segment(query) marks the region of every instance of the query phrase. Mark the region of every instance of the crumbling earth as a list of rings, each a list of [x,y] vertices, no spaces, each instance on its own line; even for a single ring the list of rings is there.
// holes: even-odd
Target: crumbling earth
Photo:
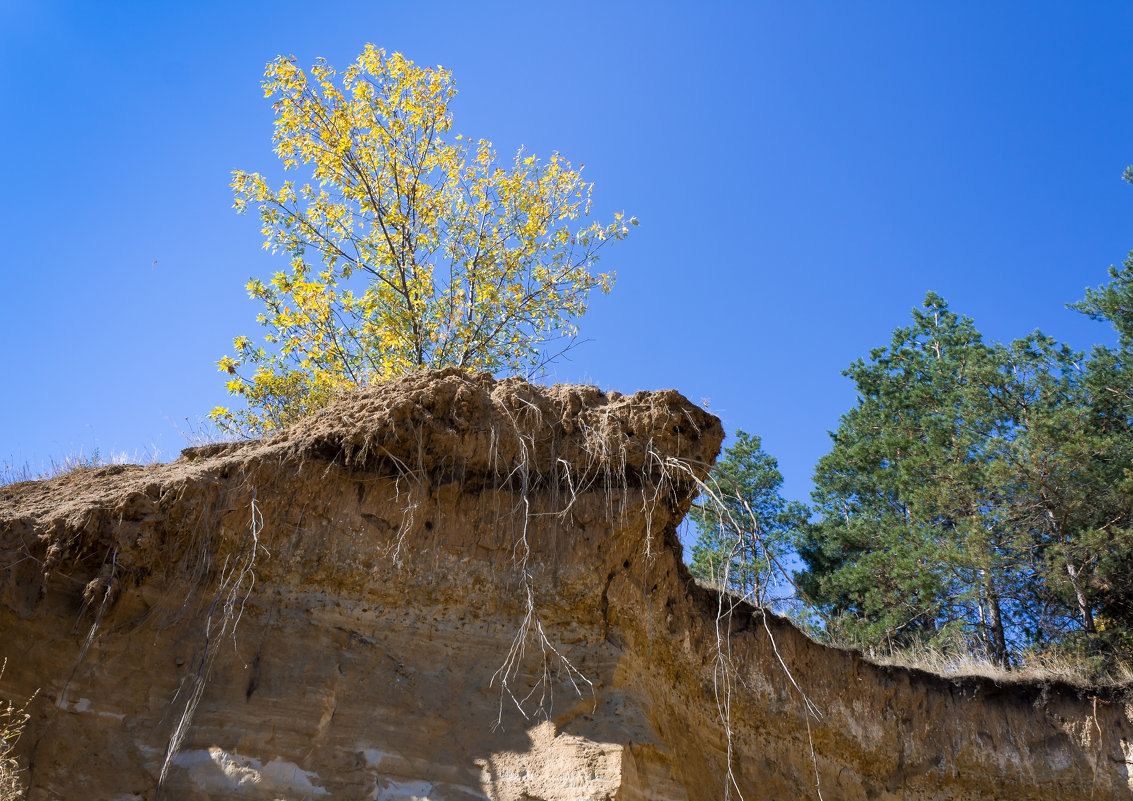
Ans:
[[[719,421],[672,391],[621,395],[586,387],[544,387],[447,370],[420,374],[356,394],[268,440],[188,449],[171,465],[106,467],[0,488],[0,657],[8,657],[0,697],[21,699],[40,688],[20,750],[31,799],[544,799],[897,799],[1132,798],[1133,710],[1120,690],[1093,691],[1059,683],[997,683],[873,665],[857,654],[814,644],[786,621],[744,604],[721,620],[719,597],[694,583],[682,562],[676,531],[723,440]]]

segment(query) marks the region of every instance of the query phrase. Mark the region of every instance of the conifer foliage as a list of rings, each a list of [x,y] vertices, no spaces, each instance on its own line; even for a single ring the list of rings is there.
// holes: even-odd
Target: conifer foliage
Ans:
[[[930,293],[908,327],[896,330],[890,345],[851,366],[846,374],[855,382],[860,397],[833,434],[833,450],[819,462],[815,476],[815,521],[802,529],[796,544],[805,567],[796,580],[829,618],[830,632],[882,651],[918,645],[982,655],[1007,668],[1034,651],[1068,650],[1103,663],[1128,651],[1133,624],[1133,474],[1133,340],[1125,334],[1130,306],[1122,300],[1133,281],[1133,263],[1126,262],[1108,286],[1093,290],[1075,308],[1112,323],[1121,335],[1118,348],[1096,346],[1090,354],[1077,353],[1038,332],[1006,345],[985,343],[970,319],[954,314],[943,299]]]
[[[696,576],[732,594],[765,603],[767,586],[794,583],[797,601],[810,606],[800,620],[819,636],[886,654],[927,649],[963,660],[983,657],[1006,669],[1053,653],[1100,672],[1118,666],[1133,654],[1133,255],[1109,270],[1109,283],[1089,290],[1070,308],[1113,327],[1118,343],[1079,353],[1038,331],[1009,343],[986,343],[972,320],[954,312],[943,298],[930,291],[908,325],[895,330],[890,342],[847,368],[859,396],[832,434],[832,449],[816,466],[811,508],[784,501],[776,461],[762,450],[759,438],[741,431],[712,472],[714,493],[690,514],[700,532],[689,567]],[[803,566],[790,580],[780,568],[796,554]]]
[[[785,501],[780,491],[783,480],[775,459],[763,450],[760,438],[740,430],[736,432],[735,440],[714,466],[709,482],[714,496],[702,498],[702,504],[693,507],[689,516],[699,530],[699,537],[692,550],[691,572],[700,580],[758,602],[766,600],[766,591],[776,572],[776,561],[790,549],[790,539],[795,529],[805,521],[807,513],[803,504]]]

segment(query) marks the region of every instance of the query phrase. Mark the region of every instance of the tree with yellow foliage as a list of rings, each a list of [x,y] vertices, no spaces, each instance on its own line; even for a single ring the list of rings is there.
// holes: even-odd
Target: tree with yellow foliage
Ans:
[[[273,190],[261,174],[235,171],[232,183],[237,211],[258,208],[266,249],[287,254],[290,263],[267,283],[253,277],[246,289],[266,306],[257,319],[267,330],[263,346],[244,336],[234,339],[235,354],[217,363],[230,377],[226,387],[248,403],[244,411],[214,410],[211,417],[223,428],[257,435],[284,426],[326,403],[339,392],[424,368],[452,365],[467,369],[529,374],[543,365],[559,343],[572,340],[592,289],[609,290],[614,274],[591,272],[604,244],[624,237],[635,220],[617,213],[609,224],[589,223],[592,185],[555,152],[545,162],[521,149],[505,167],[490,142],[453,136],[450,103],[456,91],[447,69],[418,67],[402,56],[370,46],[341,74],[321,59],[306,73],[292,58],[280,57],[267,65],[263,87],[275,110],[274,144],[285,170],[309,168],[313,180],[299,185],[290,180]]]

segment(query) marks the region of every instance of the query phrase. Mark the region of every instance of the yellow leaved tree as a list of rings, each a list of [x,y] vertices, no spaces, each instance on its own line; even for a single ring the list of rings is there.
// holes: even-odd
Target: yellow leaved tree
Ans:
[[[274,190],[261,174],[235,171],[232,183],[237,211],[258,208],[265,248],[288,255],[290,264],[266,282],[252,278],[246,289],[266,307],[257,320],[267,329],[262,346],[243,336],[234,339],[235,355],[220,359],[219,368],[230,375],[227,388],[247,402],[246,410],[215,409],[211,416],[223,429],[257,435],[281,427],[326,404],[338,392],[426,368],[453,365],[468,369],[531,374],[572,340],[592,289],[610,290],[613,274],[591,272],[602,245],[624,237],[635,220],[617,213],[609,224],[589,223],[592,186],[557,152],[543,161],[521,149],[510,163],[501,164],[490,142],[453,135],[449,105],[456,91],[449,70],[417,67],[410,59],[370,46],[341,74],[321,59],[307,72],[283,56],[268,64],[263,85],[275,111],[274,147],[286,170],[304,168],[312,174],[309,182],[284,181]]]

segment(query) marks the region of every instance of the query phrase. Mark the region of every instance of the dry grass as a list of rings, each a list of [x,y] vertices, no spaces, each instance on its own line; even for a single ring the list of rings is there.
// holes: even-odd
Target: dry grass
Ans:
[[[991,679],[998,682],[1031,682],[1058,681],[1089,688],[1104,687],[1123,687],[1133,684],[1133,663],[1124,660],[1100,667],[1096,661],[1071,654],[1052,652],[1025,653],[1011,669],[1005,669],[979,654],[950,652],[925,646],[920,646],[891,653],[866,651],[865,655],[877,664],[913,668],[948,677],[978,677]]]
[[[123,451],[105,455],[96,447],[89,455],[80,450],[59,459],[51,457],[46,466],[36,470],[26,461],[20,464],[6,460],[0,462],[0,486],[28,481],[48,480],[80,471],[110,465],[133,464],[151,464],[159,462],[156,446],[152,451],[130,454]]]
[[[31,698],[18,708],[12,701],[0,702],[0,801],[16,801],[23,797],[24,791],[20,777],[21,771],[13,753],[25,723],[30,717],[26,710]],[[0,676],[1,678],[7,663],[6,658],[0,665]]]
[[[833,636],[818,625],[809,625],[806,619],[795,614],[799,610],[813,612],[813,608],[796,598],[771,598],[761,599],[737,595],[716,582],[693,577],[699,587],[726,598],[733,607],[745,601],[759,608],[786,615],[803,634],[821,644],[861,653],[871,662],[878,665],[914,669],[949,678],[985,678],[1001,683],[1026,683],[1063,682],[1086,689],[1118,688],[1133,687],[1133,658],[1109,660],[1079,652],[1053,651],[1027,651],[1014,657],[1013,665],[1009,669],[998,665],[985,655],[974,653],[959,645],[950,648],[923,644],[901,649],[872,648],[853,641]]]
[[[194,420],[185,416],[183,426],[178,426],[178,432],[186,440],[186,447],[200,447],[209,445],[243,441],[256,438],[249,432],[241,432],[224,430],[217,427],[213,421],[206,418]]]

